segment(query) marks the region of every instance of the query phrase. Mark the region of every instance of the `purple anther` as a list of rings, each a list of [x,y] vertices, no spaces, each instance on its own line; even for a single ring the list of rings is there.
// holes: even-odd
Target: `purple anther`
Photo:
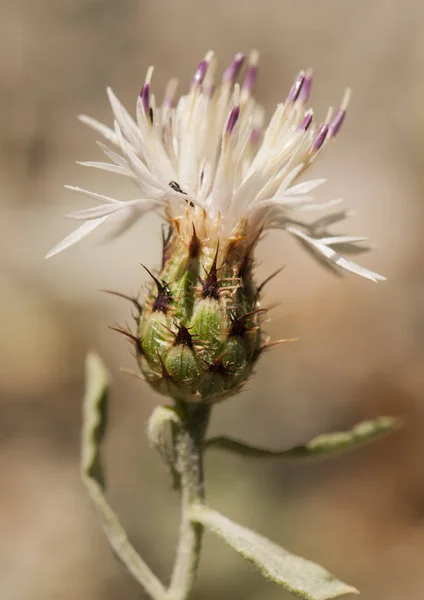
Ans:
[[[147,83],[142,87],[140,94],[140,96],[142,100],[144,109],[145,109],[146,113],[149,113],[150,103],[149,99],[150,91],[150,85],[151,84]]]
[[[212,97],[216,89],[214,85],[210,85],[208,86],[203,88],[203,90],[202,90],[204,95],[209,98],[213,98]]]
[[[237,78],[245,59],[244,55],[241,53],[237,53],[234,58],[234,59],[230,65],[225,71],[223,75],[223,82],[233,83]]]
[[[326,138],[329,131],[329,125],[326,124],[321,126],[315,139],[312,146],[312,150],[313,152],[317,152],[322,146]]]
[[[308,101],[310,94],[312,83],[312,74],[311,72],[307,72],[304,78],[304,81],[298,96],[298,100],[304,103]]]
[[[163,102],[163,106],[169,109],[171,109],[173,108],[175,104],[174,99],[172,96],[165,96]]]
[[[313,118],[313,113],[310,111],[309,111],[305,113],[304,117],[300,126],[300,129],[306,131],[308,130],[312,122]]]
[[[258,68],[256,64],[251,64],[248,68],[242,85],[242,89],[245,90],[250,93],[253,89],[256,81],[257,76]]]
[[[262,135],[262,129],[258,127],[254,127],[251,131],[250,136],[250,142],[252,145],[256,145],[261,139]]]
[[[331,132],[331,135],[334,136],[337,134],[341,127],[344,121],[346,115],[346,111],[342,109],[339,109],[331,122],[329,127]]]
[[[305,75],[304,73],[300,73],[292,86],[288,95],[287,100],[289,102],[295,102],[298,98],[304,84],[305,79]]]
[[[226,132],[227,134],[231,134],[238,120],[240,112],[240,105],[236,104],[232,109],[227,121],[226,128]]]
[[[192,80],[192,85],[200,85],[203,81],[206,74],[209,63],[207,60],[202,60],[199,64],[196,70]]]

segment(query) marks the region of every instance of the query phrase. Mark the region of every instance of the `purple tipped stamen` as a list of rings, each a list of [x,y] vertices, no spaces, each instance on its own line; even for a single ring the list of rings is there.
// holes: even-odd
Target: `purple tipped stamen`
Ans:
[[[254,145],[258,144],[262,137],[262,129],[258,127],[254,127],[251,131],[250,136],[250,143]]]
[[[303,87],[305,80],[305,75],[301,72],[292,86],[288,95],[287,100],[289,102],[295,102],[298,98]]]
[[[306,113],[305,114],[303,120],[300,126],[300,129],[306,131],[308,130],[312,122],[313,118],[313,114],[312,112],[308,112]]]
[[[223,82],[233,83],[237,78],[245,59],[244,54],[238,53],[231,64],[226,70],[223,75]]]
[[[212,98],[213,95],[215,91],[215,87],[214,85],[210,85],[208,86],[203,88],[203,92],[207,97]]]
[[[149,114],[150,102],[149,98],[150,94],[150,87],[149,83],[146,83],[142,88],[140,93],[140,97],[141,97],[144,109]]]
[[[346,111],[342,109],[339,109],[331,122],[329,126],[332,137],[336,135],[340,129],[344,121],[346,115]]]
[[[226,130],[226,134],[231,134],[238,120],[240,112],[240,105],[236,104],[232,109],[227,121]]]
[[[202,60],[198,66],[193,77],[192,81],[192,85],[201,85],[203,81],[206,74],[209,63],[207,60]]]
[[[326,124],[321,126],[312,146],[312,150],[313,152],[317,152],[322,146],[328,134],[329,130],[329,125]]]
[[[310,95],[312,83],[312,74],[311,72],[307,72],[304,78],[303,84],[299,92],[298,99],[300,101],[304,103],[308,101]]]
[[[245,90],[250,93],[253,89],[257,78],[257,74],[258,70],[257,65],[250,65],[247,70],[242,86],[242,89]]]

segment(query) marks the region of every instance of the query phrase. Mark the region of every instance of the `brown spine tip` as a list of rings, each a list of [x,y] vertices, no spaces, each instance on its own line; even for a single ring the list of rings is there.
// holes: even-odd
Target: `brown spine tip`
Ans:
[[[241,279],[245,279],[244,278],[248,272],[252,270],[253,262],[253,261],[252,257],[246,254],[242,258],[238,267],[237,273],[237,277]]]
[[[208,365],[208,371],[212,373],[216,373],[220,375],[225,376],[227,373],[227,369],[223,362],[223,356],[217,358],[214,362]]]
[[[164,268],[170,256],[169,252],[171,239],[172,239],[173,229],[172,224],[169,224],[167,232],[165,234],[165,225],[162,226],[162,269]]]
[[[129,375],[139,380],[144,382],[146,381],[145,377],[138,372],[131,369],[125,368],[126,367],[121,367],[120,370],[121,372]]]
[[[219,281],[217,275],[217,266],[218,248],[217,248],[214,259],[209,272],[206,275],[205,279],[198,278],[202,288],[201,295],[202,299],[211,298],[219,300]]]
[[[118,292],[110,290],[100,289],[99,291],[122,298],[131,302],[135,307],[139,313],[139,317],[141,315],[142,311],[142,307],[138,300],[138,298],[134,297]]]
[[[245,253],[240,262],[238,270],[238,277],[243,278],[247,273],[247,272],[251,270],[253,266],[253,252],[257,242],[259,238],[262,233],[262,230],[260,230],[253,240],[252,242],[245,252]]]
[[[198,257],[200,253],[201,249],[201,243],[199,238],[198,237],[196,232],[194,222],[192,225],[193,231],[191,239],[189,245],[189,257],[190,259],[194,259]]]
[[[163,281],[159,281],[143,264],[142,266],[148,273],[152,278],[156,284],[158,292],[153,304],[152,312],[157,312],[159,311],[167,314],[169,307],[173,300],[172,293],[167,283]]]
[[[175,335],[174,345],[182,345],[187,347],[193,350],[193,337],[190,333],[187,327],[181,324],[177,324],[178,331]]]
[[[138,354],[143,354],[144,352],[142,346],[142,340],[133,334],[128,330],[126,330],[121,327],[117,326],[118,327],[109,326],[109,330],[110,329],[119,333],[125,337],[131,344],[133,344]]]
[[[270,275],[258,286],[257,290],[258,294],[260,294],[264,287],[276,276],[281,272],[283,271],[285,267],[283,267],[285,266],[281,267],[275,271]]]
[[[288,338],[272,341],[267,341],[263,344],[259,350],[262,352],[270,348],[278,346],[282,344],[295,342],[299,341],[299,338],[295,337],[297,338]]]
[[[267,309],[257,309],[244,314],[238,318],[235,314],[231,314],[230,318],[231,320],[231,325],[228,332],[228,337],[239,337],[244,338],[247,331],[253,328],[247,326],[247,321],[256,314],[262,314],[267,312]]]

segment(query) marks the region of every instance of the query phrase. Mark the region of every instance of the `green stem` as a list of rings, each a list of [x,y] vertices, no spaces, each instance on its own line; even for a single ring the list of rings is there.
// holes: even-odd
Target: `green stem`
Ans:
[[[203,532],[203,525],[191,521],[190,514],[191,506],[205,503],[205,490],[203,464],[204,440],[210,414],[210,407],[206,405],[181,404],[182,419],[181,424],[175,431],[174,439],[176,458],[176,468],[180,476],[181,484],[181,514],[179,538],[175,563],[168,592],[168,600],[186,600],[189,596],[196,578],[198,568]]]

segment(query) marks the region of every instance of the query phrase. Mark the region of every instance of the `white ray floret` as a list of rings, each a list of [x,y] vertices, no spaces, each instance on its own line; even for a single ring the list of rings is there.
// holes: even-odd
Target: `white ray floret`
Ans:
[[[217,239],[229,238],[242,220],[247,222],[247,232],[253,241],[261,231],[272,228],[284,229],[322,260],[334,268],[352,272],[375,281],[385,279],[343,257],[333,247],[348,253],[369,250],[364,236],[345,236],[328,232],[325,228],[351,215],[346,211],[330,214],[309,224],[298,219],[302,212],[327,210],[337,205],[340,199],[316,203],[310,193],[324,183],[326,179],[300,180],[310,165],[337,134],[345,118],[351,91],[346,91],[339,108],[334,114],[330,108],[324,121],[317,127],[312,110],[306,108],[312,84],[312,71],[300,72],[285,101],[278,105],[268,125],[264,128],[264,111],[252,95],[258,73],[258,52],[251,52],[242,84],[236,83],[244,62],[243,54],[237,54],[223,75],[220,84],[215,84],[216,61],[212,52],[208,52],[195,71],[188,94],[176,99],[177,80],[170,80],[162,103],[159,108],[151,91],[153,68],[149,68],[136,105],[136,119],[132,118],[111,89],[107,91],[114,119],[112,128],[84,115],[78,118],[99,133],[106,142],[97,142],[110,162],[88,161],[79,164],[104,170],[131,178],[138,188],[140,197],[130,201],[122,201],[77,187],[66,186],[72,190],[98,201],[98,206],[70,213],[69,218],[86,221],[46,255],[52,256],[78,242],[107,220],[115,225],[115,235],[121,234],[148,212],[165,210],[170,218],[187,214],[187,207],[204,209],[216,229]]]

